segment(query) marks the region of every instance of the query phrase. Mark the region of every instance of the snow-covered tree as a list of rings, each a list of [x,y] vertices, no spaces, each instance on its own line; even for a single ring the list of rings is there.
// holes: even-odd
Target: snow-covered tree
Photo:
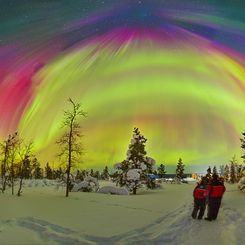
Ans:
[[[223,176],[224,176],[225,169],[224,165],[220,165],[220,169],[219,172],[220,170],[220,175]]]
[[[183,163],[181,158],[179,158],[176,169],[176,176],[178,179],[182,179],[183,178],[184,170],[185,165]]]
[[[245,189],[245,177],[243,177],[239,180],[238,187],[240,191],[241,191]]]
[[[157,174],[158,174],[160,178],[163,178],[166,173],[165,166],[166,165],[160,164],[158,168],[158,170]]]
[[[235,183],[237,181],[236,174],[236,170],[237,162],[235,154],[230,161],[230,181],[231,183]]]
[[[237,180],[239,183],[239,181],[243,176],[243,166],[244,165],[240,164],[238,165],[237,166],[237,170],[236,168],[237,174]]]
[[[141,186],[142,182],[146,183],[148,187],[154,187],[154,180],[150,180],[146,174],[152,173],[155,164],[155,160],[151,158],[146,156],[147,153],[145,149],[145,144],[147,140],[140,132],[138,128],[134,128],[133,133],[133,138],[132,138],[128,148],[126,160],[122,161],[122,162],[115,165],[115,167],[117,170],[117,183],[121,186],[126,186],[134,194],[136,194],[137,189]]]
[[[245,149],[245,132],[242,132],[242,137],[244,137],[240,139],[241,141],[241,147],[244,151]],[[243,161],[245,162],[245,154],[240,157],[244,159]]]
[[[224,179],[225,181],[229,181],[230,174],[230,170],[229,165],[226,164],[224,170]]]

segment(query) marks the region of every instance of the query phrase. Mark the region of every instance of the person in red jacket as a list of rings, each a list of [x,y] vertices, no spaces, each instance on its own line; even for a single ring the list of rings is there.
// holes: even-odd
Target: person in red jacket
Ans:
[[[204,177],[202,177],[201,181],[198,183],[193,192],[194,202],[194,206],[192,214],[192,218],[195,219],[196,219],[198,213],[198,219],[202,219],[203,216],[205,211],[206,205],[206,199],[208,194],[206,178]]]
[[[208,213],[206,218],[204,219],[209,221],[216,220],[219,210],[221,203],[222,198],[224,193],[226,189],[223,182],[219,179],[217,174],[213,174],[213,175],[210,182],[208,186],[209,195],[208,196]]]

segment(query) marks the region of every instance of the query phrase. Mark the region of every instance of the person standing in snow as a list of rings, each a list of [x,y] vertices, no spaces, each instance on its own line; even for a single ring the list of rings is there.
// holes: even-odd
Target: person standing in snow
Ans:
[[[198,183],[193,192],[194,202],[194,206],[192,214],[192,218],[195,219],[196,219],[196,216],[198,219],[202,219],[203,216],[205,211],[206,205],[206,199],[208,194],[206,178],[204,177],[202,177],[201,181]],[[198,218],[197,216],[198,213]],[[199,214],[198,212],[199,210]]]
[[[217,174],[213,174],[213,175],[210,182],[208,186],[208,193],[209,191],[208,198],[209,198],[208,205],[208,213],[206,218],[204,219],[209,221],[216,220],[219,210],[221,203],[222,198],[224,193],[226,189],[223,182],[219,179]]]

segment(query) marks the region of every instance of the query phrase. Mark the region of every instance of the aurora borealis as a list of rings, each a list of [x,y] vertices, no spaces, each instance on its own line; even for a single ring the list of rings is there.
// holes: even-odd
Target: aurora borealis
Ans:
[[[98,166],[111,165],[124,159],[131,138],[133,127],[138,127],[147,139],[147,153],[159,163],[175,164],[180,156],[186,165],[222,164],[228,161],[235,153],[240,158],[240,136],[245,127],[245,21],[243,1],[190,1],[174,0],[165,1],[149,0],[136,1],[132,0],[104,1],[95,0],[51,1],[44,0],[6,1],[2,0],[1,4],[0,17],[0,139],[17,130],[24,139],[34,139],[37,155],[43,161],[53,161],[56,153],[55,142],[62,132],[60,127],[64,110],[69,106],[66,98],[70,97],[81,104],[89,116],[81,121],[84,136],[83,141],[86,153],[83,158],[83,168]]]

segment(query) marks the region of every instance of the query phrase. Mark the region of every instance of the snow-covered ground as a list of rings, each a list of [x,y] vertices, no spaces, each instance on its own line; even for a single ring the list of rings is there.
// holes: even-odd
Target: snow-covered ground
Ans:
[[[226,185],[227,191],[224,196],[218,219],[213,222],[202,220],[193,220],[190,215],[192,210],[192,192],[195,184],[174,184],[162,183],[163,188],[156,190],[139,190],[137,195],[123,196],[89,193],[71,193],[69,198],[64,197],[64,189],[60,188],[57,190],[53,185],[40,187],[33,185],[24,188],[23,196],[19,197],[10,195],[10,193],[0,194],[0,244],[102,244],[106,245],[115,244],[194,244],[211,244],[224,245],[245,244],[245,191],[239,192],[236,185]],[[111,185],[107,182],[103,182],[99,185]]]

